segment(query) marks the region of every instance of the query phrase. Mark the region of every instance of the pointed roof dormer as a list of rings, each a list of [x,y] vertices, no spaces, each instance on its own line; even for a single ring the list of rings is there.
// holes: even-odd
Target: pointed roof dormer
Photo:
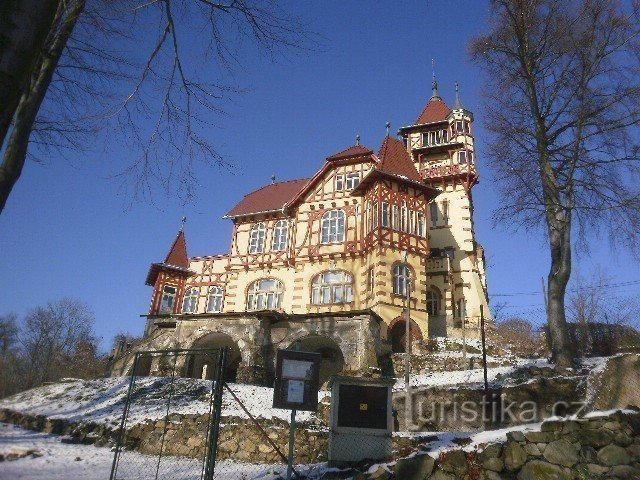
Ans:
[[[441,122],[445,122],[451,111],[451,110],[440,96],[432,96],[415,123],[417,125]]]
[[[153,263],[151,266],[144,284],[153,286],[155,283],[158,276],[161,271],[172,271],[178,273],[183,273],[186,277],[192,273],[189,269],[189,259],[187,254],[186,239],[183,228],[181,228],[168,253],[163,263]]]
[[[401,177],[414,181],[420,182],[421,178],[411,158],[404,145],[400,140],[388,136],[383,140],[378,157],[382,160],[378,169],[382,172]]]
[[[463,104],[460,97],[459,90],[459,86],[458,82],[455,82],[455,97],[454,106],[447,118],[448,119],[452,118],[456,114],[461,114],[467,117],[473,122],[473,113],[466,109]]]

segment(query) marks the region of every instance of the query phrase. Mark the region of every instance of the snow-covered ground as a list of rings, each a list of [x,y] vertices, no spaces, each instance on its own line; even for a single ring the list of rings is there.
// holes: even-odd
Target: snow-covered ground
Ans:
[[[93,480],[105,480],[109,478],[114,454],[110,449],[85,445],[65,444],[60,442],[60,437],[22,429],[13,425],[0,423],[0,454],[28,450],[32,450],[37,453],[16,460],[0,462],[0,480],[68,480],[72,479]],[[225,460],[216,462],[214,479],[219,480],[255,479],[270,480],[278,478],[286,472],[286,465],[259,465]],[[129,480],[146,480],[150,477],[149,472],[155,472],[158,467],[158,457],[127,451],[121,455],[118,471],[124,476],[117,476]],[[164,457],[160,464],[161,478],[171,478],[175,480],[199,479],[202,466],[200,461],[182,457]],[[325,463],[316,465],[297,467],[311,478],[316,477],[327,470]]]
[[[418,375],[412,375],[410,378],[410,383],[412,387],[461,386],[470,386],[483,383],[484,379],[483,368],[478,369],[436,372]],[[520,358],[515,358],[513,366],[496,367],[487,369],[488,382],[494,382],[498,375],[504,376],[515,371],[518,368],[527,366],[547,367],[551,365],[544,359],[535,360]],[[404,389],[404,379],[398,379],[393,390],[399,390]]]
[[[88,381],[72,379],[26,391],[0,401],[0,407],[33,415],[43,415],[49,418],[64,418],[72,422],[92,422],[109,424],[113,426],[119,425],[129,385],[130,377],[114,377]],[[142,377],[137,379],[132,395],[133,401],[130,408],[128,426],[141,423],[148,419],[164,418],[167,412],[167,400],[170,389],[170,378],[162,377]],[[179,378],[175,379],[174,392],[171,398],[170,413],[191,414],[203,414],[209,412],[209,393],[211,389],[211,381]],[[245,385],[231,384],[230,387],[254,417],[290,419],[290,410],[272,409],[273,388]],[[246,414],[225,388],[223,396],[222,415],[247,418]],[[315,416],[310,412],[298,412],[297,417],[298,421],[309,421]]]

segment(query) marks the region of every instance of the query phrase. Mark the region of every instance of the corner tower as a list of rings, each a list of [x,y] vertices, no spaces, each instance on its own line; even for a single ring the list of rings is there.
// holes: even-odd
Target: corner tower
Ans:
[[[414,124],[400,129],[399,133],[422,179],[427,185],[437,188],[442,192],[429,204],[429,240],[431,252],[427,267],[428,282],[427,301],[430,335],[460,334],[461,327],[476,328],[480,317],[480,305],[484,308],[485,317],[489,318],[487,291],[483,250],[476,241],[474,231],[472,189],[479,181],[474,143],[473,114],[464,107],[460,99],[457,85],[454,105],[451,109],[439,95],[435,78],[432,85],[432,96]]]

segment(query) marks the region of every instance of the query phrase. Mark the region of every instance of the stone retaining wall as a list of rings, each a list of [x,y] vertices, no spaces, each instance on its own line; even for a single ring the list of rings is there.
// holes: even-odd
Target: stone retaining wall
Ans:
[[[392,471],[387,471],[381,467],[378,471],[362,478],[417,480],[431,479],[436,480],[480,479],[495,480],[572,480],[583,479],[587,480],[611,479],[634,480],[640,479],[640,412],[628,413],[617,412],[606,417],[565,421],[549,421],[542,424],[541,431],[523,432],[515,431],[507,434],[507,441],[493,444],[471,451],[455,450],[447,452],[436,459],[424,453],[400,460],[394,466]]]

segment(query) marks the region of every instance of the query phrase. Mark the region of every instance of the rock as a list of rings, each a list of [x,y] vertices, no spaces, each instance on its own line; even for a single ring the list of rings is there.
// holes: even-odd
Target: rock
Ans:
[[[496,472],[492,471],[486,471],[482,473],[482,480],[503,480],[502,476]]]
[[[394,470],[397,479],[418,480],[426,479],[432,473],[435,461],[430,455],[423,454],[401,459],[397,461]]]
[[[606,465],[612,466],[619,465],[625,465],[631,463],[631,458],[625,449],[619,446],[615,445],[607,445],[598,451],[597,456],[598,460],[602,463]]]
[[[634,460],[639,461],[640,461],[640,444],[633,444],[627,447],[627,451]]]
[[[544,432],[558,432],[563,430],[563,422],[561,421],[546,421],[542,423],[541,427],[541,431]]]
[[[556,465],[551,464],[540,460],[532,460],[525,464],[517,477],[518,480],[572,480],[572,474]]]
[[[597,463],[597,453],[594,448],[589,446],[585,446],[580,449],[579,458],[579,463]]]
[[[612,434],[605,430],[597,431],[599,430],[582,429],[577,436],[577,440],[584,446],[602,447],[602,446],[610,444],[612,440]]]
[[[445,473],[441,470],[437,470],[430,478],[429,476],[429,480],[456,480],[456,476],[446,473]]]
[[[546,432],[528,432],[524,433],[525,439],[532,443],[548,443],[555,440],[555,433],[548,431]]]
[[[512,432],[508,432],[506,435],[508,441],[520,442],[524,442],[525,440],[525,436],[522,431],[514,431]]]
[[[499,457],[502,451],[502,444],[491,444],[485,447],[484,451],[479,452],[478,457],[481,462],[489,458]]]
[[[460,450],[456,450],[445,453],[445,456],[440,465],[440,467],[443,471],[453,473],[457,476],[462,476],[467,470],[467,460],[464,451]]]
[[[504,450],[504,462],[505,466],[508,470],[515,471],[519,469],[527,460],[527,454],[523,448],[517,443],[513,442],[508,442]]]
[[[542,454],[540,450],[536,444],[532,444],[526,443],[523,447],[526,452],[529,456],[539,456]]]
[[[640,469],[625,465],[619,465],[611,468],[608,474],[608,478],[616,478],[626,480],[636,480],[640,478]]]
[[[565,440],[559,440],[549,443],[544,452],[544,458],[552,464],[559,465],[567,467],[571,467],[578,462],[578,449],[572,444]]]
[[[595,480],[603,478],[605,474],[609,471],[609,467],[605,467],[597,464],[591,463],[586,464],[581,464],[575,467],[575,471],[579,474],[577,478],[588,480]]]
[[[502,459],[498,458],[487,458],[482,464],[483,467],[487,470],[498,472],[502,471],[504,467],[504,462]]]

